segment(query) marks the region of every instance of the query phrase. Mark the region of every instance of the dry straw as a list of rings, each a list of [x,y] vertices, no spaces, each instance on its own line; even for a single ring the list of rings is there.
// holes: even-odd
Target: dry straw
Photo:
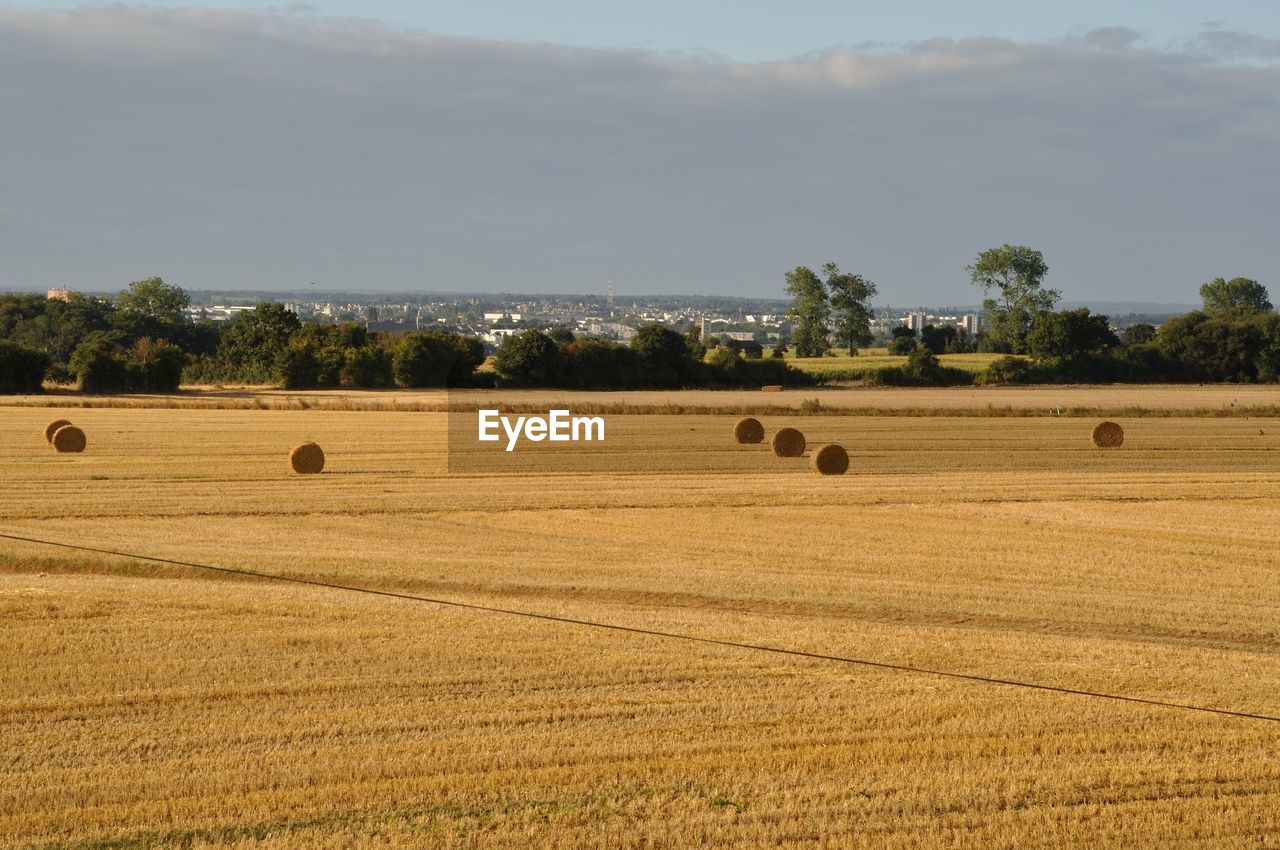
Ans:
[[[764,429],[762,423],[754,418],[747,417],[739,420],[734,426],[733,435],[738,444],[757,444],[762,442],[764,438]]]
[[[315,442],[306,442],[294,448],[290,456],[290,462],[294,471],[300,474],[317,474],[323,470],[325,463],[325,456],[323,450]]]
[[[781,429],[772,437],[772,448],[776,457],[799,457],[804,454],[806,443],[804,435],[798,430],[790,427]]]
[[[47,442],[52,443],[55,432],[62,427],[73,424],[69,420],[63,419],[57,419],[47,425],[44,433]]]
[[[51,442],[55,449],[61,453],[76,453],[83,452],[87,443],[84,432],[76,426],[68,424],[57,429],[53,434]]]
[[[1111,448],[1118,447],[1123,443],[1124,437],[1123,429],[1119,424],[1109,421],[1105,421],[1096,425],[1092,432],[1091,439],[1094,446],[1100,448]]]
[[[814,451],[811,458],[811,465],[813,470],[823,475],[844,475],[849,466],[849,457],[846,451],[842,446],[835,444],[827,444],[821,446]]]
[[[780,392],[784,389],[782,385],[764,385],[761,387],[761,391],[768,392]]]

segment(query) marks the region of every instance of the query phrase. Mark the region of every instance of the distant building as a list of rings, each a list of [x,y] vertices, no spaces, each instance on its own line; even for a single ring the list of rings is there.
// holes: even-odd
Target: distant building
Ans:
[[[969,336],[975,336],[981,331],[981,318],[979,314],[967,314],[961,318],[957,325]]]
[[[736,341],[751,341],[755,339],[755,335],[753,332],[745,331],[730,331],[720,335]]]
[[[600,322],[596,321],[586,323],[585,330],[590,335],[612,338],[622,342],[629,342],[636,332],[634,328],[615,322]]]
[[[922,330],[926,323],[927,317],[924,312],[917,311],[908,313],[906,325],[910,330],[918,332]]]
[[[47,300],[60,300],[68,303],[71,291],[66,289],[51,289],[47,291]]]
[[[485,331],[482,336],[483,341],[495,346],[499,346],[508,338],[522,332],[515,329],[496,329],[489,331]]]

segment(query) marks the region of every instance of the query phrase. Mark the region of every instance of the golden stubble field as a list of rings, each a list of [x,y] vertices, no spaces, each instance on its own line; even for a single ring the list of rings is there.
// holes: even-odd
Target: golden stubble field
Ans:
[[[1280,846],[1280,725],[724,648],[336,591],[261,582],[0,540],[0,741],[0,842],[9,847],[783,847]],[[1091,419],[1067,417],[763,417],[851,449],[851,475],[833,479],[728,440],[731,415],[612,415],[606,450],[565,455],[556,472],[448,473],[444,413],[338,410],[58,409],[0,406],[0,532],[598,621],[1170,701],[1280,715],[1280,420],[1159,417],[1125,419],[1126,445],[1108,453],[1089,447]],[[43,443],[43,424],[64,413],[89,434],[84,456],[58,456]],[[287,470],[288,448],[314,438],[330,455],[324,475],[302,478]],[[881,403],[915,405],[911,391]]]

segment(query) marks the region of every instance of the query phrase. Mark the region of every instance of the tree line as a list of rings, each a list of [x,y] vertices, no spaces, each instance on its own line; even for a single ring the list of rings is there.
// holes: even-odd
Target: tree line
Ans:
[[[641,327],[629,344],[575,335],[568,329],[530,330],[507,338],[498,350],[492,371],[482,371],[486,353],[480,340],[443,330],[411,333],[374,332],[357,323],[330,325],[305,323],[279,303],[263,302],[230,323],[190,320],[188,293],[155,277],[135,282],[114,299],[71,293],[65,300],[18,294],[0,295],[0,393],[39,392],[44,382],[73,383],[90,393],[174,391],[182,383],[274,383],[289,389],[332,387],[432,387],[502,385],[600,389],[808,385],[816,379],[782,362],[789,343],[801,358],[823,356],[834,343],[854,353],[872,341],[870,300],[878,293],[873,281],[828,262],[819,274],[801,265],[784,276],[792,300],[790,335],[781,337],[768,359],[759,344],[701,339],[696,325],[681,333],[657,324]],[[1049,269],[1041,253],[1025,246],[1004,245],[981,252],[966,269],[973,284],[983,290],[986,330],[972,339],[950,325],[894,329],[888,350],[906,356],[903,363],[874,372],[870,380],[891,384],[949,384],[975,381],[971,374],[944,366],[937,355],[975,350],[1007,354],[975,379],[990,382],[1133,381],[1280,381],[1280,320],[1263,285],[1249,278],[1217,278],[1201,286],[1202,308],[1155,326],[1136,324],[1117,334],[1107,316],[1084,310],[1054,310],[1062,294],[1043,285]]]
[[[134,282],[115,300],[72,293],[64,300],[33,295],[0,295],[0,393],[40,392],[44,381],[77,384],[85,393],[172,392],[182,383],[273,383],[288,389],[326,388],[451,387],[507,385],[591,388],[670,388],[704,386],[808,385],[811,377],[778,361],[753,360],[732,349],[719,350],[708,360],[696,326],[683,335],[656,323],[640,328],[628,346],[596,338],[575,338],[569,329],[529,330],[507,339],[498,351],[493,372],[479,371],[486,359],[482,340],[443,330],[391,333],[371,331],[358,322],[335,325],[304,323],[281,303],[263,302],[228,324],[190,320],[188,293],[157,278]]]
[[[976,377],[941,365],[936,355],[964,351],[980,351],[1006,354],[975,380],[993,382],[1257,382],[1280,382],[1280,320],[1263,285],[1249,277],[1217,278],[1201,286],[1202,309],[1169,319],[1159,326],[1135,323],[1118,334],[1106,315],[1092,313],[1088,308],[1054,311],[1062,292],[1045,286],[1048,266],[1040,250],[1007,244],[980,252],[966,270],[972,283],[982,290],[985,330],[972,339],[953,326],[926,326],[918,332],[904,327],[892,328],[888,351],[908,357],[905,364],[881,370],[873,379],[888,383],[927,384],[967,383]],[[870,341],[870,300],[877,286],[860,275],[843,273],[833,262],[822,267],[824,279],[802,265],[786,275],[787,292],[794,298],[792,342],[798,357],[820,357],[831,349],[833,340],[853,354]]]

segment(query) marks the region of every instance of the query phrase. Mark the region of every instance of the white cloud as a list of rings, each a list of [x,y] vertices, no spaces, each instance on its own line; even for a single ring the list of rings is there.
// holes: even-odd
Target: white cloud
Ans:
[[[1219,64],[1218,58],[1264,57],[1268,43],[1215,30],[1182,52],[1143,48],[1137,33],[1116,28],[1050,44],[941,39],[897,48],[870,45],[784,62],[742,64],[685,56],[446,38],[312,15],[109,7],[62,13],[0,12],[0,100],[8,129],[0,174],[0,240],[8,284],[110,286],[153,272],[192,286],[288,286],[314,279],[333,286],[583,290],[613,276],[628,291],[777,292],[786,266],[834,259],[873,276],[891,301],[973,300],[961,268],[978,249],[1004,241],[1025,241],[1047,252],[1053,281],[1072,297],[1187,298],[1211,274],[1276,275],[1269,233],[1279,195],[1280,72],[1264,62]]]

